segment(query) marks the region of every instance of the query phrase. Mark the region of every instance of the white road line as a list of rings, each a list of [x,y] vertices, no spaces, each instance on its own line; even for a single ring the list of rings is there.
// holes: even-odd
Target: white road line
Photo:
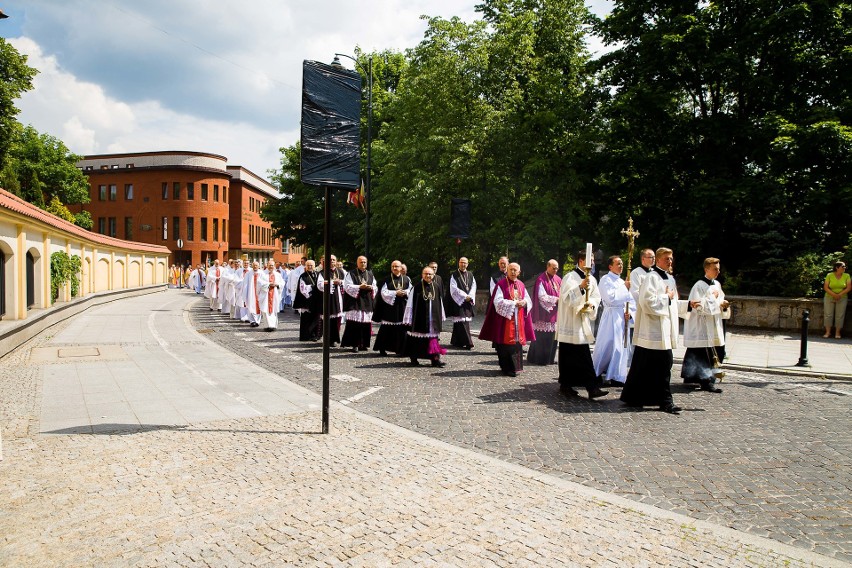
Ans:
[[[351,397],[340,401],[340,403],[344,405],[348,405],[374,393],[384,388],[385,387],[379,386],[374,386]]]
[[[248,401],[238,394],[229,392],[222,390],[218,383],[209,376],[204,369],[192,364],[184,358],[177,356],[169,347],[169,343],[155,330],[154,321],[157,312],[152,312],[147,319],[147,328],[164,352],[187,368],[193,376],[199,378],[211,386],[218,388],[227,395],[244,405],[259,416],[263,416],[263,413],[251,406]]]
[[[324,369],[323,368],[322,364],[312,363],[307,363],[303,366],[311,370],[317,371],[321,371]]]
[[[339,381],[344,382],[360,382],[361,379],[354,377],[350,375],[342,374],[335,375],[331,375],[331,377]]]

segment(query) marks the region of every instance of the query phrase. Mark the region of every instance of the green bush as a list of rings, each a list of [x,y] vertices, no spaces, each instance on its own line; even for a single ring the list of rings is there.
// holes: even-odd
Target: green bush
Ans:
[[[82,264],[79,256],[70,256],[62,250],[51,254],[51,285],[52,301],[55,302],[58,297],[60,287],[67,282],[71,281],[71,293],[72,297],[76,297],[79,293],[80,278],[79,276]]]

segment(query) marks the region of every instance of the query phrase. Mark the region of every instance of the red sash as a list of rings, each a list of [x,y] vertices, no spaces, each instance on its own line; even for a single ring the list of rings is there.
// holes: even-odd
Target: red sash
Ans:
[[[255,314],[261,314],[257,297],[257,280],[258,274],[256,270],[253,274],[253,297],[255,300]]]
[[[268,303],[268,313],[272,314],[276,312],[273,311],[274,287],[274,283],[275,281],[274,276],[274,272],[270,272],[269,275]]]

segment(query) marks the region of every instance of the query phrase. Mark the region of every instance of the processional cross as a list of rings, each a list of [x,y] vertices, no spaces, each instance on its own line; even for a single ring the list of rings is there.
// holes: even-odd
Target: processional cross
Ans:
[[[627,256],[628,260],[627,265],[627,271],[626,282],[630,282],[631,269],[632,263],[632,258],[634,246],[634,239],[640,235],[640,232],[634,230],[632,217],[628,217],[628,229],[622,229],[620,233],[628,238],[628,247]],[[629,306],[629,300],[625,305],[625,319],[623,341],[624,348],[626,348],[628,343],[628,330]]]

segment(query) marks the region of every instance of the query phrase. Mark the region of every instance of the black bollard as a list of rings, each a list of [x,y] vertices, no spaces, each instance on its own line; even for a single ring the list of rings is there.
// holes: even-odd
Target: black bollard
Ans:
[[[798,363],[795,365],[802,367],[810,366],[808,361],[807,352],[808,331],[809,325],[809,318],[810,314],[809,310],[804,310],[802,316],[802,326],[800,344],[800,357]]]

